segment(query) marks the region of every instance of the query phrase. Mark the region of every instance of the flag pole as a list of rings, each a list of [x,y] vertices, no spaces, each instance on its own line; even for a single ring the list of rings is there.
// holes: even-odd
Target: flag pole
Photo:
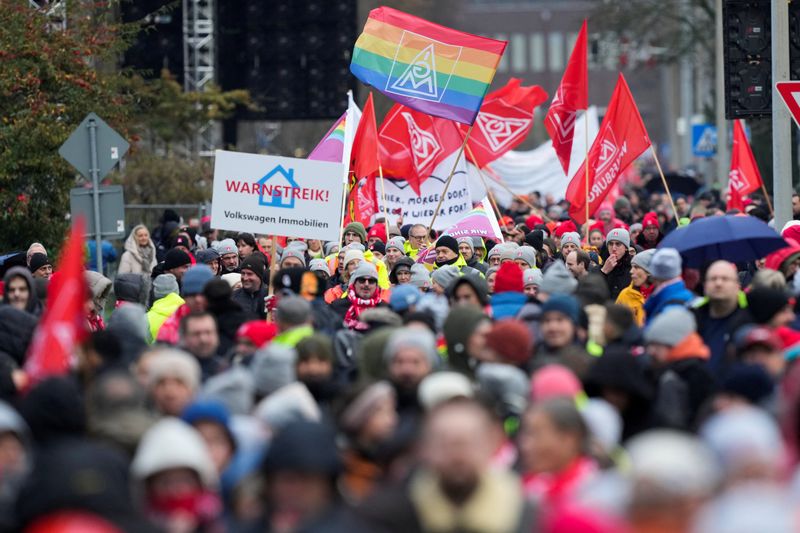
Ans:
[[[506,185],[494,171],[491,167],[487,165],[484,169],[489,177],[491,177],[493,181],[499,185],[511,195],[518,200],[532,209],[535,209],[536,207],[523,197],[512,190]]]
[[[268,297],[272,297],[274,292],[273,279],[273,271],[277,271],[276,267],[277,255],[277,247],[278,245],[276,233],[271,235],[272,242],[269,266],[267,274],[268,292]],[[272,311],[267,311],[265,319],[268,322],[272,321]],[[266,302],[264,302],[265,306]]]
[[[769,209],[770,215],[773,219],[775,217],[773,207],[764,183],[763,184],[763,180],[761,184],[761,189],[763,193]]]
[[[457,155],[450,173],[447,179],[439,200],[430,223],[427,229],[427,233],[429,236],[434,224],[454,174],[457,168],[458,163],[466,147],[469,137],[474,126],[474,121],[469,127]]]
[[[386,237],[386,243],[388,246],[389,236],[389,215],[386,203],[384,183],[384,178],[382,169],[382,165],[379,163],[378,167],[379,173],[381,193],[381,199],[384,215],[384,222]]]
[[[499,220],[502,216],[493,193],[488,186],[484,173],[483,169],[479,166],[478,167],[477,161],[469,145],[467,145],[466,148],[468,156],[470,157],[475,164],[475,166],[478,170],[479,176],[483,184],[486,191],[491,204]]]
[[[340,212],[340,230],[338,244],[341,248],[343,238],[344,224],[346,204],[348,194],[348,190],[349,174],[353,172],[348,173],[348,178],[345,182],[343,186],[343,194],[341,207]]]
[[[585,124],[585,171],[584,175],[585,187],[586,221],[585,219],[585,242],[588,249],[589,246],[589,225],[590,213],[589,190],[589,135],[588,131],[589,127],[588,114],[588,107],[584,112]]]
[[[677,211],[673,200],[663,171],[653,144],[651,142],[650,147],[652,153],[663,184],[671,205],[676,222],[679,228],[680,223]]]

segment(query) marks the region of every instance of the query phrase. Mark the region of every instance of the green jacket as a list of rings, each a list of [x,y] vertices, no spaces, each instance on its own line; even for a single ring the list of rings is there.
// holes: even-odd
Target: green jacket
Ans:
[[[295,348],[296,346],[301,340],[314,334],[314,328],[310,325],[305,325],[290,329],[279,334],[273,339],[272,343],[291,348]]]
[[[157,338],[159,330],[166,320],[175,313],[178,308],[184,304],[184,300],[176,293],[169,293],[164,297],[154,302],[152,308],[147,313],[147,318],[151,335],[152,343]]]

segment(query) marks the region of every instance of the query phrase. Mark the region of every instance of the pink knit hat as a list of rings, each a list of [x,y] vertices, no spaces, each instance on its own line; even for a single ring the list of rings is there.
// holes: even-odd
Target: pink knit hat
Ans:
[[[531,401],[540,401],[557,397],[562,397],[575,398],[582,390],[581,383],[572,371],[561,365],[551,364],[543,367],[533,374],[531,384]]]

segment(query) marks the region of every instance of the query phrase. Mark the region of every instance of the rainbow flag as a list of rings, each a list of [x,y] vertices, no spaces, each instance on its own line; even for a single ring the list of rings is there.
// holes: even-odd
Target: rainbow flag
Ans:
[[[352,73],[364,83],[373,87],[395,101],[422,112],[468,124],[473,124],[491,83],[507,42],[482,37],[454,30],[387,7],[381,7],[371,11],[362,33],[356,41],[350,68]]]
[[[310,160],[315,160],[335,162],[342,162],[345,138],[346,122],[347,112],[345,112],[333,125],[322,139],[307,157]]]

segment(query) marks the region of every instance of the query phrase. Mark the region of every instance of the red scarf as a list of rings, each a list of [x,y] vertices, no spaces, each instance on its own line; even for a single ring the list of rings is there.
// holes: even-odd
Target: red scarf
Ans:
[[[645,300],[652,294],[655,288],[654,284],[645,285],[647,284],[640,286],[638,289],[643,296]]]
[[[344,319],[344,324],[347,328],[359,331],[366,329],[368,326],[359,320],[360,315],[363,311],[374,307],[381,302],[381,289],[377,288],[375,295],[370,299],[362,299],[357,297],[354,288],[348,291],[347,297],[352,304],[346,313]]]
[[[166,518],[182,515],[193,520],[198,529],[206,528],[207,531],[220,531],[218,526],[223,509],[222,504],[218,496],[212,492],[204,490],[198,490],[185,495],[156,498],[151,496],[148,500],[148,508],[152,517],[161,521]]]

